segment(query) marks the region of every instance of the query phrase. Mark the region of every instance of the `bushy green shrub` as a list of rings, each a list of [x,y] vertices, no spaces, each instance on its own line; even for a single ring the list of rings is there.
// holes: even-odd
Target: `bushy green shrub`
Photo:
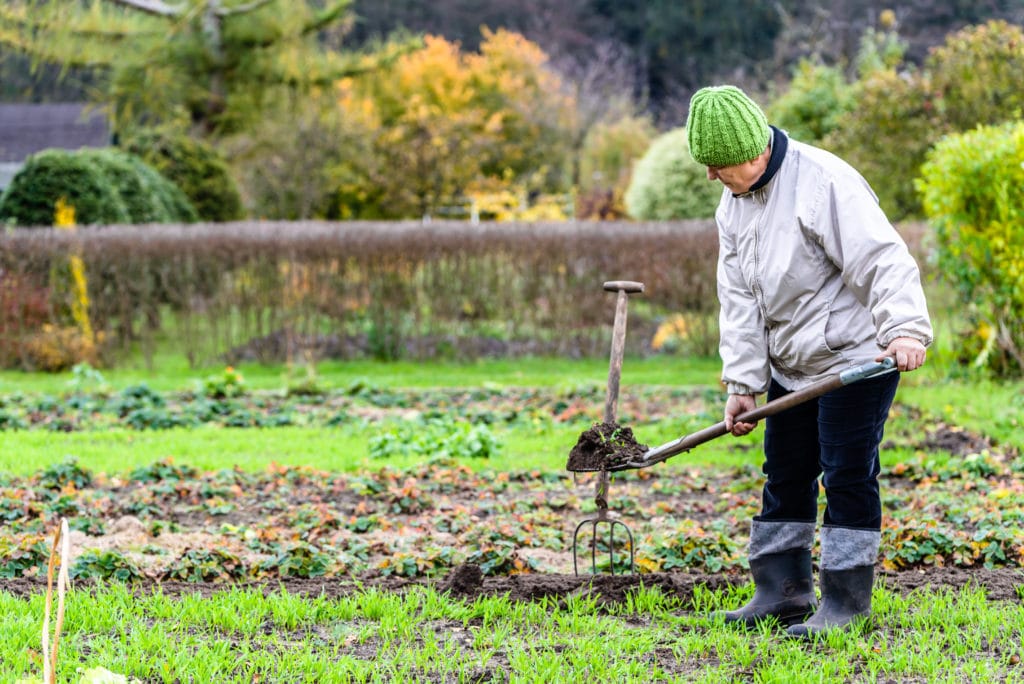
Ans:
[[[130,215],[112,179],[87,156],[73,151],[51,149],[42,151],[29,157],[0,199],[0,220],[22,226],[53,226],[57,201],[61,198],[75,210],[75,219],[78,224],[110,224],[130,222]]]
[[[858,82],[856,93],[858,106],[841,118],[839,126],[827,136],[821,145],[841,156],[859,170],[877,194],[881,206],[893,221],[921,216],[920,202],[912,183],[929,148],[945,129],[941,121],[934,117],[935,99],[926,75],[918,73],[909,78],[895,70],[874,71]]]
[[[631,182],[625,196],[626,209],[633,218],[645,220],[663,220],[712,217],[722,193],[722,186],[717,182],[708,182],[705,167],[694,161],[689,153],[685,128],[679,128],[657,137],[636,165]]]
[[[150,223],[189,222],[197,220],[196,211],[182,191],[136,156],[112,148],[82,149],[74,151],[48,150],[32,156],[15,177],[0,203],[0,220],[8,220],[23,226],[47,226],[53,224],[57,200],[61,198],[75,210],[75,222],[79,224]]]
[[[840,117],[855,106],[852,86],[848,84],[840,68],[826,65],[805,58],[795,67],[792,79],[786,92],[772,102],[767,111],[769,121],[788,132],[794,138],[814,145],[838,127]]]
[[[983,126],[969,132],[946,137],[929,153],[918,184],[926,214],[937,228],[937,245],[940,270],[959,291],[972,329],[963,337],[963,350],[975,363],[1003,376],[1020,376],[1024,371],[1024,329],[1020,324],[1024,316],[1024,200],[1024,122],[1013,122],[997,126]]]
[[[101,170],[113,181],[128,212],[130,221],[135,224],[182,222],[193,222],[199,219],[189,200],[180,189],[135,155],[112,149],[82,149],[78,153]]]
[[[234,221],[245,217],[240,194],[227,163],[215,149],[207,144],[183,135],[151,130],[139,132],[124,142],[123,149],[137,155],[182,190],[194,207],[200,220],[214,222]]]

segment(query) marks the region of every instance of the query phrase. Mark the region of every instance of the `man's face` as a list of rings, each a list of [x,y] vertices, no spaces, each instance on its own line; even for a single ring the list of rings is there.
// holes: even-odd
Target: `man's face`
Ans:
[[[764,172],[764,165],[760,157],[740,164],[722,167],[707,166],[707,178],[711,181],[718,180],[734,194],[741,194],[748,191]]]

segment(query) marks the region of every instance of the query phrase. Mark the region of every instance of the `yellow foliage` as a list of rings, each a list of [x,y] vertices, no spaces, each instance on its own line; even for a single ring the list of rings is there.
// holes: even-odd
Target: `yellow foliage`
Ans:
[[[422,48],[400,57],[386,70],[364,79],[346,79],[337,83],[337,101],[347,120],[364,127],[372,143],[373,157],[352,162],[375,190],[367,194],[351,184],[342,189],[342,215],[347,211],[346,202],[357,205],[364,199],[380,202],[383,215],[416,216],[449,204],[482,180],[503,178],[533,190],[546,189],[554,170],[564,167],[571,138],[572,100],[563,95],[559,77],[546,68],[547,57],[539,47],[514,32],[485,30],[479,54],[463,54],[459,45],[438,36],[425,36]]]
[[[689,325],[686,318],[683,314],[674,314],[663,322],[658,328],[652,340],[651,345],[652,349],[656,351],[664,349],[667,351],[675,348],[683,341],[687,339],[689,332]]]
[[[69,369],[79,363],[85,362],[97,367],[101,365],[99,347],[103,339],[103,333],[96,334],[95,339],[86,337],[78,327],[57,327],[46,323],[41,331],[31,336],[25,343],[25,350],[30,361],[36,369],[48,372],[57,372]]]
[[[82,337],[89,345],[94,346],[95,338],[89,315],[90,300],[88,294],[88,286],[84,262],[80,256],[76,254],[69,257],[69,266],[71,277],[72,300],[70,306],[72,317],[81,332]],[[59,197],[55,205],[55,212],[54,225],[60,229],[74,231],[76,227],[75,210],[74,206],[68,203],[65,198]]]
[[[55,206],[55,216],[54,225],[59,228],[74,230],[76,226],[76,219],[74,206],[67,203],[64,197],[59,197]]]

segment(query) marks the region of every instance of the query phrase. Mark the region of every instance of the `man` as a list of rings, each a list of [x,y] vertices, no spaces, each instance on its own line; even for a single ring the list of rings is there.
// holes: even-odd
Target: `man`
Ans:
[[[718,276],[723,381],[728,391],[724,422],[733,435],[748,434],[755,426],[735,419],[755,406],[755,396],[765,392],[770,401],[827,376],[871,360],[892,357],[899,371],[913,371],[924,363],[932,332],[917,265],[881,209],[871,188],[855,169],[829,152],[790,139],[783,131],[769,125],[763,111],[737,87],[723,86],[703,88],[692,96],[686,127],[691,156],[707,168],[707,178],[725,185],[716,214],[720,245]],[[889,373],[843,387],[765,420],[763,507],[752,523],[748,558],[757,591],[748,605],[725,613],[725,621],[752,624],[772,616],[788,626],[790,635],[807,636],[846,626],[869,613],[881,524],[878,447],[900,374]],[[819,569],[822,599],[818,607],[812,581],[811,554],[816,526],[819,475],[826,492]]]

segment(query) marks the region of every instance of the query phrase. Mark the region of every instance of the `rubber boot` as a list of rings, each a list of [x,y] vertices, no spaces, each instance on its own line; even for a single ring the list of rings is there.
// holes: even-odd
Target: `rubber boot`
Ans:
[[[727,623],[740,623],[753,627],[758,621],[774,617],[784,624],[801,620],[815,608],[816,600],[813,588],[810,551],[813,544],[816,522],[768,521],[754,519],[751,525],[750,542],[748,550],[749,563],[755,584],[755,595],[748,604],[736,610],[720,612]]]
[[[808,638],[837,629],[847,629],[856,619],[870,616],[875,563],[880,543],[880,531],[826,526],[822,530],[822,550],[820,580],[822,598],[820,606],[813,616],[805,622],[790,626],[786,631],[790,636]]]
[[[821,605],[811,618],[804,622],[790,626],[786,631],[790,636],[808,638],[836,629],[845,629],[856,619],[869,616],[871,612],[871,598],[874,576],[874,565],[854,567],[846,570],[821,570],[820,577],[822,596]]]
[[[804,620],[813,612],[817,603],[812,580],[811,553],[809,549],[794,549],[782,552],[764,555],[749,561],[755,585],[755,593],[751,601],[737,610],[724,612],[725,623],[741,623],[752,628],[765,619],[776,618],[783,626]]]

